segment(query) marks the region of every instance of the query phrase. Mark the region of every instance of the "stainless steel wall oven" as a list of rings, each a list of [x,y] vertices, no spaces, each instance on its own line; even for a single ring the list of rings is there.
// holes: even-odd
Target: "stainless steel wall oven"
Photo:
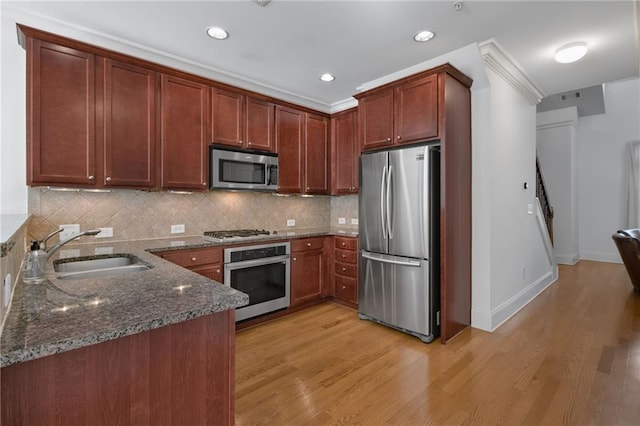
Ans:
[[[288,307],[290,303],[290,242],[283,242],[271,244],[236,247],[224,249],[224,284],[249,295],[249,305],[236,309],[236,322]]]

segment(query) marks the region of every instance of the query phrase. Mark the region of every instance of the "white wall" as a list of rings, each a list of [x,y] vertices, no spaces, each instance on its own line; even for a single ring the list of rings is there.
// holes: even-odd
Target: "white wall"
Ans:
[[[0,47],[1,55],[0,78],[0,208],[0,214],[12,214],[27,213],[26,158],[26,65],[25,52],[18,44],[15,23],[3,16],[0,20]]]
[[[605,84],[605,114],[579,118],[577,130],[578,152],[579,247],[581,259],[617,262],[622,262],[610,237],[616,230],[626,227],[626,204],[625,149],[629,140],[640,139],[640,79],[636,79],[613,82]]]
[[[553,230],[554,238],[554,252],[557,263],[573,265],[579,260],[577,161],[577,143],[576,130],[578,119],[577,107],[573,107],[544,112],[537,114],[537,149],[541,169],[551,204],[554,210]]]

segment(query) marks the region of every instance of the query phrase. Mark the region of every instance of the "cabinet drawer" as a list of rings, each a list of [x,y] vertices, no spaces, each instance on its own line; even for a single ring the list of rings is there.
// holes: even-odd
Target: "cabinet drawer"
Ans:
[[[344,277],[340,275],[335,275],[335,296],[338,298],[356,303],[357,303],[357,282],[355,278]]]
[[[211,249],[184,250],[162,253],[159,255],[164,259],[184,267],[190,267],[211,264],[222,264],[222,249],[218,248],[213,248]]]
[[[323,236],[318,238],[310,238],[296,239],[291,241],[291,252],[297,252],[309,250],[315,250],[323,248]]]
[[[355,251],[349,251],[336,249],[335,252],[335,260],[341,262],[356,264],[357,262],[357,252]]]
[[[357,248],[357,239],[355,238],[335,237],[335,248],[339,249],[348,250],[356,250]]]
[[[202,266],[198,266],[190,268],[189,269],[194,272],[204,276],[220,283],[223,284],[224,277],[223,276],[223,268],[222,264],[217,264],[212,266],[208,265]]]
[[[335,262],[335,273],[341,275],[355,278],[357,273],[357,266],[354,264],[343,263],[339,262]]]

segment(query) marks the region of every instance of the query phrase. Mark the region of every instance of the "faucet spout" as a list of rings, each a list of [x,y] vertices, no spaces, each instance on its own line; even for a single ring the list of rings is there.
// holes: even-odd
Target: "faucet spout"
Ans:
[[[63,246],[71,241],[84,236],[96,235],[102,231],[99,229],[95,229],[93,230],[88,230],[72,236],[58,243],[51,248],[47,252],[47,260],[58,250]]]

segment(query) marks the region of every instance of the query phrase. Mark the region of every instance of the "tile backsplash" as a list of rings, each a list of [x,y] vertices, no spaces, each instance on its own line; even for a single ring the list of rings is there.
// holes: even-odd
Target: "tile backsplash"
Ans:
[[[331,202],[331,209],[330,226],[339,226],[338,218],[345,218],[345,226],[358,226],[352,224],[352,219],[358,219],[358,195],[345,195],[347,196],[332,197]]]
[[[4,325],[4,320],[8,311],[8,306],[9,300],[5,300],[5,297],[10,295],[18,277],[26,249],[26,243],[27,223],[20,227],[16,232],[5,241],[0,241],[2,248],[0,255],[0,320],[2,325]],[[12,288],[4,290],[5,280],[11,285]],[[1,333],[1,326],[0,327],[0,335]]]
[[[147,192],[131,190],[118,190],[108,193],[97,193],[81,191],[68,192],[56,191],[43,188],[29,188],[29,212],[32,216],[29,227],[29,238],[35,239],[43,237],[62,224],[80,224],[80,230],[96,228],[113,227],[114,240],[151,238],[171,236],[170,229],[173,224],[185,224],[185,235],[199,235],[208,230],[254,228],[272,230],[286,228],[287,219],[295,219],[297,228],[325,227],[338,224],[333,219],[334,209],[349,218],[357,217],[357,196],[335,197],[324,196],[306,197],[293,196],[289,197],[276,196],[268,193],[211,191],[205,193],[179,194],[167,192]]]

